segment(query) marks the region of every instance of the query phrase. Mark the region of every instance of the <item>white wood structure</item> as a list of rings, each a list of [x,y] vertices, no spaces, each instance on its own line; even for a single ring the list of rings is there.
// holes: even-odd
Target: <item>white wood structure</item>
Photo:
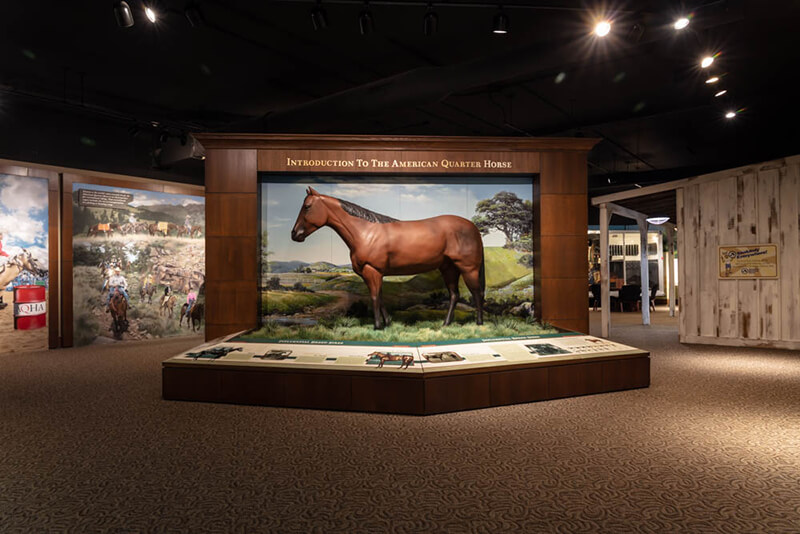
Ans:
[[[595,198],[591,202],[601,208],[601,228],[607,225],[612,203],[675,188],[678,214],[677,233],[681,290],[679,332],[680,342],[800,349],[800,155],[781,159]],[[778,248],[779,274],[778,279],[719,279],[718,246],[776,244]],[[603,336],[608,334],[605,316]]]

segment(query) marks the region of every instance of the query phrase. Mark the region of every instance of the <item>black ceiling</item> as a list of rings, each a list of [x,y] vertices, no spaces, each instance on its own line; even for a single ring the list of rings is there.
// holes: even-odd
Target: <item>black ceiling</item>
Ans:
[[[690,26],[678,33],[669,24],[681,12],[680,3],[650,0],[605,2],[614,27],[606,40],[590,36],[592,17],[602,12],[599,2],[516,0],[503,5],[512,27],[507,36],[490,33],[499,2],[433,2],[431,9],[438,15],[439,31],[429,38],[421,31],[428,2],[372,1],[368,7],[375,22],[375,34],[360,36],[358,18],[363,2],[322,0],[330,27],[314,32],[310,16],[313,0],[244,1],[202,0],[195,2],[206,22],[193,28],[184,15],[186,0],[150,2],[161,18],[154,26],[145,19],[141,1],[129,0],[136,22],[131,29],[116,25],[110,0],[37,3],[6,2],[2,9],[3,30],[0,34],[0,125],[25,109],[31,129],[43,128],[49,120],[76,115],[112,123],[130,135],[113,137],[115,145],[142,145],[141,137],[205,130],[332,133],[521,136],[584,136],[604,139],[590,155],[591,195],[800,152],[796,90],[800,76],[800,1],[726,0],[687,2],[685,12],[695,12]],[[701,55],[720,52],[712,69],[730,94],[716,100],[698,64]],[[734,121],[722,118],[727,109],[743,109]],[[189,174],[202,171],[190,165],[177,170]],[[156,145],[149,138],[140,148],[148,152]]]

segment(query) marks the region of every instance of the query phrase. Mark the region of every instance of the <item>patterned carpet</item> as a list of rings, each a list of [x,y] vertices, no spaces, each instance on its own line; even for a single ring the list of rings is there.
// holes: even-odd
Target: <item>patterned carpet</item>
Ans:
[[[614,329],[614,339],[653,351],[652,387],[648,389],[429,417],[391,416],[161,401],[160,396],[160,361],[197,343],[189,339],[0,356],[0,532],[218,532],[222,533],[287,532],[564,532],[800,532],[800,357],[797,353],[680,346],[666,327],[620,326]]]

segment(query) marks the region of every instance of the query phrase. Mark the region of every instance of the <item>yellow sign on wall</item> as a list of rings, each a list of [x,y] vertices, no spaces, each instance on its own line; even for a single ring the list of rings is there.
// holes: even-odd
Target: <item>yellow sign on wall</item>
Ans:
[[[773,244],[763,245],[720,246],[718,255],[719,261],[719,278],[730,279],[778,278],[778,256],[777,245]]]

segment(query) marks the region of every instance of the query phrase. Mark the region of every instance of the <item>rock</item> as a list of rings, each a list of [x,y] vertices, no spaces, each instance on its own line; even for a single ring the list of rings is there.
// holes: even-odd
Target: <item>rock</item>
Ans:
[[[518,316],[525,317],[532,316],[534,312],[534,308],[532,302],[523,302],[523,303],[510,309],[511,314]]]

